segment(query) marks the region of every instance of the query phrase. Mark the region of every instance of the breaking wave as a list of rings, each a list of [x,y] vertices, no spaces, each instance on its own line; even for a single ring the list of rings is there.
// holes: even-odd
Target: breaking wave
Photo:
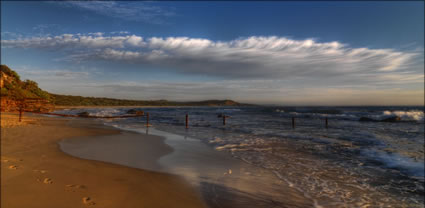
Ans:
[[[383,114],[383,116],[387,117],[396,116],[400,117],[402,120],[407,121],[423,121],[424,119],[424,112],[422,111],[384,111]]]

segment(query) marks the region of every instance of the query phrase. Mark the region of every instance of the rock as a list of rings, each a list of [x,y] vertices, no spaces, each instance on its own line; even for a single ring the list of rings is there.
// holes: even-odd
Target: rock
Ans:
[[[391,117],[381,120],[383,122],[396,122],[401,121],[401,118],[398,116],[395,116]]]
[[[131,109],[127,111],[127,114],[133,114],[140,115],[144,115],[144,111],[142,111],[134,109]]]
[[[377,120],[366,117],[362,117],[358,120],[361,121],[377,121]]]
[[[87,112],[83,112],[76,114],[81,117],[89,117],[90,114]]]
[[[138,111],[135,109],[131,109],[127,111],[127,114],[134,114]]]
[[[392,116],[394,117],[389,117],[381,120],[377,120],[366,117],[362,117],[358,120],[360,121],[364,121],[379,122],[396,122],[401,121],[401,118],[398,116]]]

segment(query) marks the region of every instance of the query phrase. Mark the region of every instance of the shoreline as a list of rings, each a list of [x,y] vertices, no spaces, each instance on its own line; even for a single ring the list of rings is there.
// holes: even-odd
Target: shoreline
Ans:
[[[92,160],[103,161],[135,168],[176,175],[183,178],[202,195],[202,198],[209,207],[218,207],[222,208],[243,207],[249,208],[282,206],[287,207],[313,207],[315,202],[300,191],[283,182],[275,173],[248,163],[245,161],[234,158],[226,152],[217,151],[203,143],[199,140],[162,131],[152,128],[134,128],[124,128],[113,126],[124,131],[122,135],[114,136],[84,137],[73,140],[64,140],[60,142],[61,149],[65,152],[76,157]],[[137,151],[143,149],[143,145],[150,144],[149,140],[132,138],[133,135],[143,135],[158,136],[165,139],[164,141],[173,151],[160,157],[157,164],[151,164],[149,151]],[[151,146],[156,151],[161,151],[160,146]]]
[[[76,158],[61,151],[58,142],[64,139],[70,139],[80,137],[117,136],[125,132],[105,126],[91,120],[71,119],[46,117],[29,114],[25,114],[23,124],[10,126],[2,125],[17,119],[17,114],[11,113],[2,113],[1,144],[1,162],[2,166],[1,173],[1,207],[84,207],[88,206],[99,207],[207,207],[201,199],[200,194],[179,176],[134,168],[98,161]],[[160,137],[150,136],[150,140],[156,142],[156,145],[163,145]],[[159,154],[156,158],[173,150],[169,149]],[[146,135],[138,134],[137,137],[147,138]]]

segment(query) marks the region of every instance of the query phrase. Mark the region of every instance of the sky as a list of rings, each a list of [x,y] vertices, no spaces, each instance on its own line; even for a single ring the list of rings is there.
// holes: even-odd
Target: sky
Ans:
[[[181,101],[213,99],[230,99],[246,103],[284,105],[424,105],[424,1],[400,2],[373,2],[369,1],[339,2],[294,2],[278,1],[262,2],[258,1],[234,2],[215,1],[211,2],[85,1],[51,1],[45,2],[17,1],[1,1],[1,64],[5,64],[20,74],[22,78],[36,81],[43,90],[60,94],[147,100],[163,99]]]

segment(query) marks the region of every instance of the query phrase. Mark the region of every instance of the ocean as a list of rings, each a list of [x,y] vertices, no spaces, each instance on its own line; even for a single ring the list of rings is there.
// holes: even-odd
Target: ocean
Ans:
[[[135,108],[149,114],[150,129],[198,140],[214,151],[222,152],[236,159],[271,173],[275,180],[295,189],[314,201],[317,207],[424,207],[424,107],[277,107],[250,106],[248,107],[167,107]],[[146,131],[146,116],[137,118],[101,119],[107,125],[128,130]],[[75,114],[86,111],[92,115],[101,116],[126,114],[129,108],[91,108],[86,109],[66,109],[56,113]],[[396,115],[401,121],[391,122],[380,122]],[[185,129],[185,117],[187,113],[189,118],[189,128]],[[372,119],[377,121],[359,121],[362,117]],[[223,115],[228,116],[223,126]],[[294,128],[292,121],[293,117],[295,122]]]

